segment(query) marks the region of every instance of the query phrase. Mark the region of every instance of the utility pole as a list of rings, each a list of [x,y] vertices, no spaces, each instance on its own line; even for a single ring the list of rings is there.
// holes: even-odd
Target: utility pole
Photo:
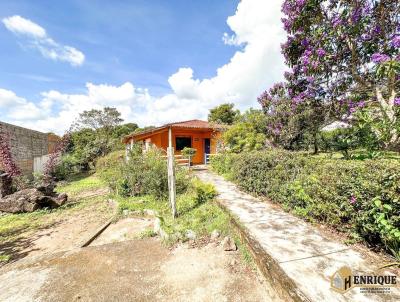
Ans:
[[[169,127],[168,133],[168,137],[169,145],[167,149],[167,154],[168,176],[169,198],[170,205],[172,210],[172,214],[175,219],[177,217],[176,202],[176,188],[175,179],[174,158],[174,149],[172,145],[172,127]]]

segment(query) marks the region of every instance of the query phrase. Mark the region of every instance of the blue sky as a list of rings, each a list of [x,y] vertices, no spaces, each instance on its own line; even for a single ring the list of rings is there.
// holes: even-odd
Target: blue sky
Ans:
[[[255,97],[275,81],[280,79],[283,69],[283,59],[279,52],[279,45],[284,39],[279,13],[280,1],[248,0],[204,0],[198,1],[170,0],[98,1],[0,1],[0,45],[0,120],[44,131],[63,132],[81,111],[104,106],[113,106],[118,108],[127,122],[138,122],[142,126],[192,118],[205,118],[209,108],[226,101],[234,102],[241,110],[256,105]]]

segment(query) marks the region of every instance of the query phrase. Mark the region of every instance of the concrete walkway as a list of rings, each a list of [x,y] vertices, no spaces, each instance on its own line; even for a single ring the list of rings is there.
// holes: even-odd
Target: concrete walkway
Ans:
[[[219,193],[219,201],[239,222],[251,238],[250,242],[259,246],[267,256],[262,264],[277,287],[284,290],[294,301],[400,301],[400,295],[398,287],[392,287],[389,293],[362,293],[359,288],[353,288],[343,294],[334,291],[331,287],[331,277],[339,269],[344,266],[349,266],[354,274],[370,274],[375,271],[380,275],[389,272],[381,271],[377,272],[378,266],[384,264],[375,262],[348,246],[334,240],[330,239],[313,226],[267,202],[262,201],[238,190],[236,186],[230,182],[226,181],[220,176],[206,170],[195,172],[198,177],[204,181],[214,183]],[[397,284],[400,281],[397,277]]]

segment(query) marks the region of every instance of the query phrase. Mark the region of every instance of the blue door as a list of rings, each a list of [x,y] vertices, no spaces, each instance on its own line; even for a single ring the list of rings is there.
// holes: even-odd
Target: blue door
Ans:
[[[210,140],[211,139],[207,138],[205,139],[204,140],[204,160],[205,158],[204,163],[207,164],[208,162],[208,156],[210,153]]]

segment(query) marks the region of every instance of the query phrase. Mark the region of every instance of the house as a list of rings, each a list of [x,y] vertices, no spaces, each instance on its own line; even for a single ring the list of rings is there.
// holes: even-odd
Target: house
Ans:
[[[29,176],[35,171],[35,162],[41,164],[43,163],[43,159],[54,150],[55,147],[60,138],[58,136],[51,133],[44,133],[10,124],[0,121],[0,131],[6,134],[10,138],[11,151],[13,158],[23,174]],[[38,171],[41,168],[36,164]],[[1,168],[1,162],[0,164],[0,170]]]
[[[179,155],[184,148],[187,147],[196,149],[196,153],[192,160],[193,164],[202,164],[207,163],[210,154],[214,154],[218,152],[221,133],[224,128],[224,126],[200,120],[190,120],[167,124],[160,127],[150,129],[134,133],[124,137],[123,142],[129,150],[133,144],[138,142],[143,144],[143,149],[146,150],[154,146],[166,151],[169,145],[169,137],[171,137],[171,143],[176,155]]]

